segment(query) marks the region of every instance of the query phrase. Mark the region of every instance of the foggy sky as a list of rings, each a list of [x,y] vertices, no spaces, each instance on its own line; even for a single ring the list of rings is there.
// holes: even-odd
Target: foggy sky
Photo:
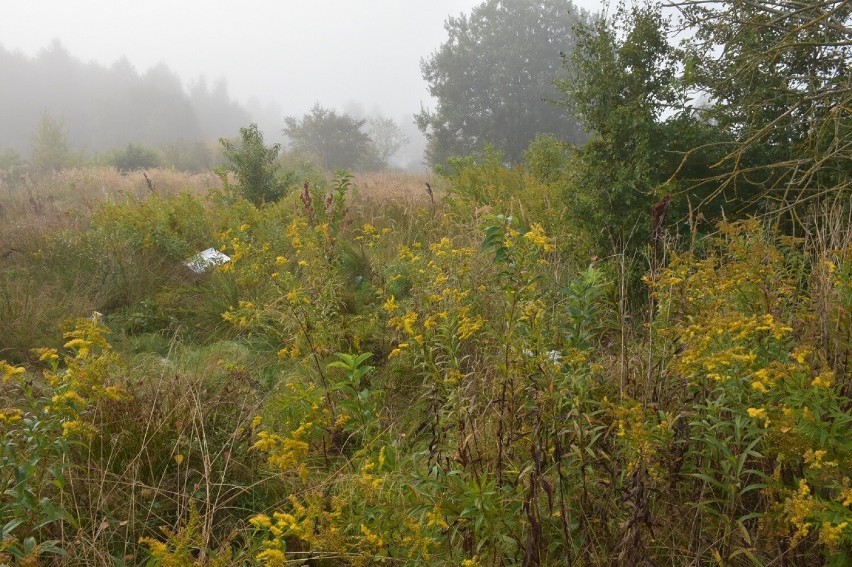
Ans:
[[[482,0],[242,0],[144,0],[0,0],[0,46],[34,56],[57,38],[72,56],[86,62],[93,61],[108,66],[125,56],[139,73],[163,62],[188,84],[204,75],[210,83],[225,78],[230,95],[251,107],[275,104],[283,115],[302,115],[317,101],[324,106],[342,109],[356,101],[367,113],[380,112],[397,120],[408,119],[419,110],[421,102],[431,107],[426,85],[421,76],[419,61],[437,49],[447,36],[442,24],[449,15],[467,14]],[[606,0],[575,0],[576,6],[597,12],[610,3]]]

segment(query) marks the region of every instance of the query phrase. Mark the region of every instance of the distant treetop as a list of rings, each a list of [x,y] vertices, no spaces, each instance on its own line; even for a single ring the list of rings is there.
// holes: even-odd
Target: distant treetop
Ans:
[[[568,142],[580,142],[585,139],[583,129],[576,120],[550,101],[560,97],[553,81],[564,74],[561,54],[573,51],[575,42],[573,28],[579,22],[589,20],[588,14],[578,10],[570,0],[545,0],[538,2],[523,0],[488,0],[472,10],[471,14],[448,18],[445,24],[449,37],[439,49],[421,62],[422,73],[437,104],[434,110],[424,108],[415,116],[418,126],[428,139],[427,158],[433,164],[445,162],[448,157],[481,151],[486,144],[493,144],[511,162],[521,161],[523,152],[538,133],[548,133]]]

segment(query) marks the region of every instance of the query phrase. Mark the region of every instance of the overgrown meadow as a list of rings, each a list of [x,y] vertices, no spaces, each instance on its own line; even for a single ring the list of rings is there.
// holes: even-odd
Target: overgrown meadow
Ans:
[[[0,563],[84,565],[848,565],[852,558],[852,379],[852,240],[847,207],[814,207],[792,234],[767,217],[701,225],[670,218],[659,246],[596,258],[600,229],[576,215],[546,144],[532,147],[525,165],[507,169],[496,157],[460,160],[442,176],[318,174],[301,178],[277,201],[253,203],[235,178],[150,171],[153,193],[138,173],[122,177],[108,169],[65,171],[0,197],[0,435]],[[213,246],[232,260],[202,275],[186,269],[186,259]]]

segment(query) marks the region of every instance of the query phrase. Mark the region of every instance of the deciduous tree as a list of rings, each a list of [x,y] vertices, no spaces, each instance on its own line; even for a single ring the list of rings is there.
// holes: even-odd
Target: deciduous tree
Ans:
[[[327,169],[355,169],[364,159],[369,159],[374,146],[370,137],[363,129],[367,120],[357,120],[345,114],[338,114],[334,109],[326,109],[318,104],[300,119],[293,117],[286,117],[284,132],[290,139],[290,148],[313,156]]]
[[[72,157],[67,131],[63,122],[44,112],[33,136],[32,143],[32,153],[30,162],[35,171],[45,173],[59,171],[70,164]]]
[[[653,203],[660,198],[655,192],[677,168],[678,159],[672,150],[682,145],[679,136],[687,125],[671,112],[683,104],[683,93],[677,81],[678,52],[667,42],[667,22],[655,8],[635,8],[621,11],[610,21],[601,20],[578,28],[577,47],[565,66],[570,69],[569,78],[558,83],[567,98],[567,104],[581,120],[593,137],[574,153],[568,197],[578,218],[583,218],[593,232],[602,236],[601,246],[611,245],[619,250],[631,240],[648,241],[650,219],[648,214]]]
[[[760,194],[787,206],[825,196],[836,196],[852,192],[852,79],[852,4],[845,0],[766,0],[705,2],[700,0],[680,0],[670,3],[679,9],[685,27],[692,31],[687,45],[686,78],[694,89],[710,100],[703,114],[731,137],[721,148],[723,152],[718,164],[719,193],[728,193],[732,187],[746,179],[760,185]]]
[[[386,167],[392,157],[404,146],[408,143],[408,138],[402,131],[397,123],[391,118],[377,114],[368,119],[367,124],[367,132],[371,139],[375,149],[375,153],[380,163]]]
[[[561,108],[550,103],[559,95],[552,83],[562,71],[561,53],[573,50],[575,23],[589,19],[568,0],[488,0],[472,10],[471,14],[448,18],[445,24],[449,37],[439,49],[421,62],[422,73],[437,104],[434,110],[423,108],[416,118],[419,127],[428,139],[427,159],[433,164],[445,162],[448,157],[468,154],[483,149],[486,144],[492,144],[512,162],[521,162],[523,153],[537,133],[549,133],[571,142],[583,141],[584,135],[581,126]]]

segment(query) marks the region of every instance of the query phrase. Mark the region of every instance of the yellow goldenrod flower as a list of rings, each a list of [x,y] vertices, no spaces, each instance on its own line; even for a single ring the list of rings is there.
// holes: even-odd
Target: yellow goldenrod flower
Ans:
[[[151,555],[156,558],[163,558],[169,556],[168,547],[163,543],[152,538],[144,537],[139,539],[139,543],[147,546]]]
[[[830,548],[835,548],[840,541],[841,534],[848,527],[848,522],[845,521],[835,525],[828,521],[822,523],[819,533],[819,542]]]
[[[765,419],[767,416],[766,410],[763,408],[752,408],[747,408],[747,414],[751,417],[755,419]]]
[[[64,344],[64,348],[73,349],[77,350],[77,358],[84,358],[88,356],[92,342],[81,338],[75,338]]]
[[[376,534],[377,533],[371,531],[367,526],[362,523],[360,526],[360,530],[363,535],[366,541],[376,548],[380,548],[384,546],[383,539]]]
[[[128,399],[131,397],[125,389],[120,386],[114,385],[104,387],[103,392],[103,396],[108,399],[112,400],[116,400]]]
[[[23,412],[16,408],[6,408],[1,410],[0,411],[0,424],[7,425],[14,423],[21,420],[23,416]]]
[[[417,313],[413,311],[408,311],[405,315],[393,318],[389,322],[395,329],[404,331],[412,337],[416,334],[413,324],[417,321],[418,317]]]
[[[838,499],[844,507],[848,507],[852,506],[852,487],[846,487],[841,493]]]
[[[812,386],[816,388],[829,388],[833,385],[834,377],[834,373],[831,371],[824,371],[817,376],[811,383]]]
[[[286,555],[281,549],[267,549],[262,551],[256,555],[256,560],[268,566],[275,567],[286,565]]]
[[[72,405],[78,405],[83,406],[88,402],[74,390],[70,390],[60,394],[54,395],[51,399],[52,404],[56,405],[60,404],[69,403]]]
[[[530,228],[530,230],[522,237],[527,240],[537,247],[542,249],[543,251],[548,252],[555,250],[555,247],[552,243],[551,239],[545,235],[543,228],[540,224],[534,223]]]
[[[391,314],[397,310],[398,306],[395,297],[391,294],[385,302],[383,306],[384,310],[388,313]]]
[[[449,527],[442,510],[438,504],[435,504],[432,511],[426,513],[427,525],[429,527],[437,527],[443,529],[448,529]]]
[[[49,362],[56,361],[60,358],[55,348],[39,348],[33,350],[34,353],[39,355],[39,362]]]
[[[250,519],[249,523],[255,527],[260,529],[269,528],[271,524],[271,520],[269,516],[265,514],[258,514]]]
[[[93,426],[79,420],[70,420],[62,423],[63,437],[78,436],[88,435],[94,433]]]
[[[481,329],[484,324],[484,320],[478,316],[473,319],[463,316],[459,323],[459,339],[465,340],[469,338]]]
[[[793,357],[796,361],[796,362],[800,364],[804,364],[807,358],[810,354],[810,349],[796,349],[793,353]]]
[[[26,371],[24,367],[15,367],[10,365],[4,361],[0,361],[0,372],[2,372],[2,380],[4,383],[16,376],[24,374]]]

